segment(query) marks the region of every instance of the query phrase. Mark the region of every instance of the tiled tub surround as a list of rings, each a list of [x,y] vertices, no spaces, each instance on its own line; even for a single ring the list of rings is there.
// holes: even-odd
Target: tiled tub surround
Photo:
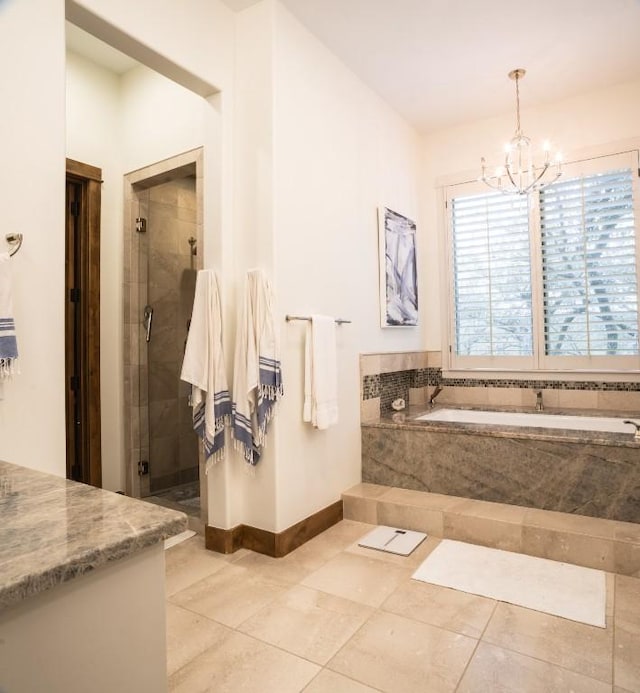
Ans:
[[[0,461],[0,610],[142,550],[186,529],[187,520],[184,514],[151,505],[117,494]]]
[[[536,428],[505,427],[464,423],[415,421],[415,416],[425,412],[424,405],[411,407],[406,413],[384,416],[376,423],[362,424],[362,461],[363,481],[381,485],[595,517],[640,523],[640,442],[634,440],[632,435]],[[564,410],[556,413],[577,413]]]
[[[534,408],[536,401],[536,392],[541,391],[545,407],[604,410],[623,412],[640,411],[640,383],[621,378],[617,381],[597,380],[518,379],[498,378],[453,378],[443,377],[441,352],[437,351],[393,352],[379,354],[360,354],[361,395],[361,421],[365,423],[378,421],[380,415],[391,411],[391,404],[395,399],[402,398],[409,404],[425,404],[437,385],[442,388],[437,399],[437,403],[461,406],[496,407],[508,406]]]

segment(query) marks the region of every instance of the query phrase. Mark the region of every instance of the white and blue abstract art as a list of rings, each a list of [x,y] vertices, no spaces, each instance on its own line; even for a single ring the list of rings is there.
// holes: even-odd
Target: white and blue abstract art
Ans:
[[[418,321],[417,267],[416,262],[416,227],[415,222],[404,216],[385,207],[380,207],[379,212],[380,298],[381,310],[381,327],[404,326],[416,326]]]

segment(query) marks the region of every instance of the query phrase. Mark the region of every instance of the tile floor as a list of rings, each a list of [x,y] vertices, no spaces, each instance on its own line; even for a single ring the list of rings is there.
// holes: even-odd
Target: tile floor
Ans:
[[[274,559],[242,549],[228,557],[205,550],[202,536],[196,536],[166,551],[169,690],[173,693],[295,693],[437,692],[478,693],[640,693],[640,578],[607,574],[607,629],[602,629],[409,579],[414,570],[438,544],[439,539],[429,538],[408,558],[357,547],[357,540],[373,526],[346,519],[282,559]]]

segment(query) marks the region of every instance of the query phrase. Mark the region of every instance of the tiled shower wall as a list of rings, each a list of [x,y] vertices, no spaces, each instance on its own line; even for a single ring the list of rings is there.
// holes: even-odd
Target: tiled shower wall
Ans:
[[[403,352],[405,353],[363,354],[360,358],[361,380],[361,421],[365,423],[377,420],[381,414],[391,411],[391,404],[395,399],[402,398],[409,404],[425,404],[436,386],[441,386],[442,390],[437,399],[440,404],[479,406],[502,406],[535,407],[537,390],[542,390],[544,405],[548,407],[592,409],[606,411],[631,411],[640,412],[640,382],[620,380],[614,382],[592,380],[584,381],[447,378],[442,376],[440,352]]]

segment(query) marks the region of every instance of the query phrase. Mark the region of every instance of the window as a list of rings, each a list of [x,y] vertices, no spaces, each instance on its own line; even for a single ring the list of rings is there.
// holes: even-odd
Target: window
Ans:
[[[566,166],[563,177],[527,198],[483,190],[477,183],[450,187],[447,202],[449,216],[451,284],[450,368],[494,368],[504,370],[569,369],[639,369],[637,250],[635,221],[638,217],[638,178],[637,154],[618,155]]]

